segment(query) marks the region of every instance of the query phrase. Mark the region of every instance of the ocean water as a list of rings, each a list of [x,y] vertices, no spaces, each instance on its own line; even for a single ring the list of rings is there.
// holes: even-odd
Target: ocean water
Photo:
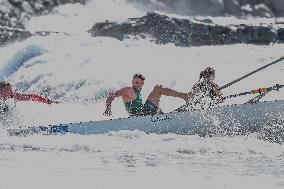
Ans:
[[[197,80],[201,70],[209,66],[216,68],[216,82],[221,86],[283,56],[284,44],[258,45],[241,44],[222,46],[177,47],[173,44],[157,45],[150,39],[130,38],[124,41],[103,37],[92,37],[86,32],[94,23],[106,20],[122,21],[132,17],[143,16],[144,12],[123,1],[107,0],[109,1],[91,1],[86,5],[77,4],[60,6],[48,15],[32,18],[26,25],[29,31],[54,31],[63,32],[44,37],[35,36],[21,42],[17,42],[0,48],[0,78],[12,82],[14,91],[40,94],[62,103],[49,105],[29,102],[19,102],[9,115],[1,117],[0,140],[0,188],[28,188],[136,188],[242,188],[247,189],[284,188],[284,144],[259,139],[257,132],[246,136],[206,137],[169,134],[164,135],[148,134],[138,131],[129,131],[111,132],[107,134],[82,136],[73,134],[49,136],[45,135],[35,135],[24,137],[10,137],[7,132],[8,128],[109,119],[102,115],[105,107],[105,99],[108,92],[131,84],[132,75],[138,72],[143,74],[146,78],[142,94],[144,100],[156,84],[161,84],[179,91],[189,91]],[[282,62],[267,68],[223,90],[224,96],[262,87],[269,87],[277,83],[284,84],[284,63]],[[182,100],[164,96],[161,100],[161,108],[168,113],[184,104]],[[127,117],[121,98],[113,102],[113,118]],[[284,100],[284,90],[267,94],[262,100]],[[228,100],[225,104],[243,103],[254,96],[247,96]]]

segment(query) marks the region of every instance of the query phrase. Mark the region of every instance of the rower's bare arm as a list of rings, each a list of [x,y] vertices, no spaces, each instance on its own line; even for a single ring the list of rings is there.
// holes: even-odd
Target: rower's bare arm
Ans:
[[[222,94],[220,90],[218,90],[220,89],[216,87],[212,89],[212,94],[215,96],[221,97]]]
[[[123,88],[114,92],[110,92],[107,98],[106,103],[106,109],[104,113],[104,115],[109,116],[113,115],[112,114],[111,109],[111,105],[113,101],[116,97],[122,97],[124,100],[129,94],[129,92],[131,88],[130,87],[127,87]]]
[[[187,93],[189,94],[191,99],[199,92],[199,89],[195,87],[193,87],[191,91],[192,92]]]
[[[21,101],[35,101],[48,104],[55,103],[57,102],[54,102],[44,97],[38,95],[32,94],[28,94],[14,93],[13,96],[16,100]]]
[[[111,107],[111,104],[113,100],[117,97],[122,97],[123,99],[128,97],[129,96],[129,92],[131,88],[127,87],[126,87],[124,88],[123,88],[114,92],[109,93],[109,95],[106,101],[106,105],[107,107]]]
[[[222,93],[220,89],[218,88],[213,88],[213,95],[214,95],[219,98],[218,104],[219,103],[220,103],[224,102],[225,98],[224,98]]]
[[[192,101],[192,99],[194,95],[195,94],[191,91],[192,92],[187,93],[187,101],[185,102],[189,102],[191,99]]]

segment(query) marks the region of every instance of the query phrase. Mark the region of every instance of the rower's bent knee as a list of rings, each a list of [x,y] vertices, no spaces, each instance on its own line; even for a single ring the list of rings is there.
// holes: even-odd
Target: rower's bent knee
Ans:
[[[161,85],[156,85],[153,90],[153,91],[157,93],[161,93],[163,86]]]

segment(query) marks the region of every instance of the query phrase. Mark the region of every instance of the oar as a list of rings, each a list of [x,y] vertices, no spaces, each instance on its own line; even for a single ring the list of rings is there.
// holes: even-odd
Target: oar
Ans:
[[[223,97],[223,99],[233,98],[235,97],[251,94],[257,94],[257,93],[261,94],[267,92],[269,92],[273,90],[279,90],[279,89],[284,87],[284,85],[281,85],[277,84],[271,87],[265,88],[260,88],[249,91],[236,94],[230,95]]]
[[[219,88],[219,90],[221,90],[230,86],[242,80],[243,79],[244,79],[249,76],[268,67],[277,63],[283,60],[284,58],[284,57],[282,57],[270,63],[255,70],[235,80]]]
[[[219,88],[218,90],[221,90],[226,88],[242,80],[243,79],[244,79],[253,74],[257,73],[257,72],[262,70],[281,61],[284,60],[284,57],[282,57],[274,61],[259,68],[239,78],[235,80],[234,80],[227,84]],[[187,102],[186,104],[182,106],[175,110],[173,111],[183,111],[183,109],[187,107],[189,103]]]

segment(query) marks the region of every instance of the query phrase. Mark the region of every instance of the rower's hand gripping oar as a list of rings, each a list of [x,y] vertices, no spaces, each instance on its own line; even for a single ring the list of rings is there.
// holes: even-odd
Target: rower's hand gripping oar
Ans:
[[[279,89],[284,87],[284,85],[277,84],[271,87],[265,88],[260,88],[249,91],[236,94],[230,95],[223,97],[223,99],[225,99],[237,97],[246,95],[251,94],[260,94],[269,92],[274,90],[279,91]]]
[[[223,86],[218,89],[220,91],[240,81],[264,69],[281,61],[284,60],[284,57],[282,57],[278,59],[257,69],[237,79],[232,81],[229,83]],[[185,108],[188,107],[189,103],[188,101],[186,104],[182,106],[175,110],[176,111],[184,111]]]

